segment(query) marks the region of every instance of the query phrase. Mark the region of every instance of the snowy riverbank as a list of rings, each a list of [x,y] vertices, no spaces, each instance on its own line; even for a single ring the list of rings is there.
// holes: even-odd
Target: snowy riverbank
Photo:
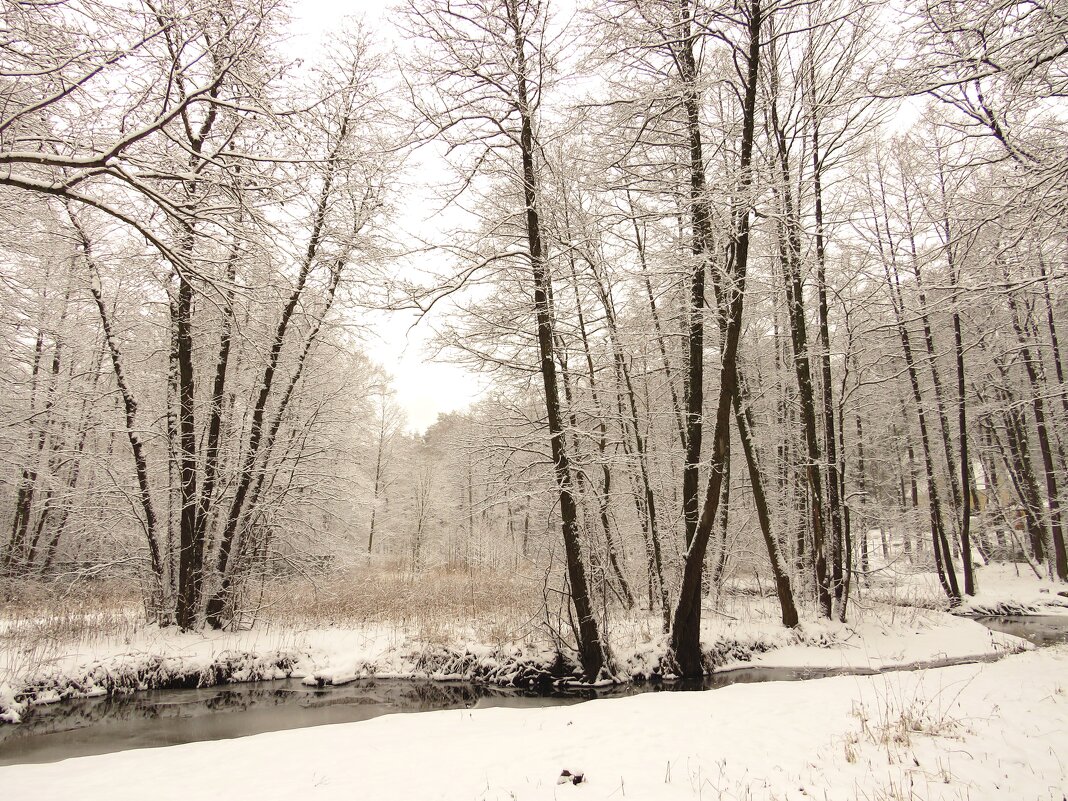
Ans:
[[[652,694],[545,709],[450,710],[156,749],[137,750],[48,764],[0,768],[0,785],[10,798],[103,800],[140,799],[307,799],[446,800],[605,799],[781,799],[996,799],[1061,801],[1068,762],[1068,648],[1062,646],[1013,656],[995,663],[873,676],[742,685],[702,693]],[[585,775],[581,785],[556,783],[564,769]]]
[[[149,688],[195,686],[296,676],[309,683],[337,684],[368,676],[471,680],[518,687],[568,676],[551,642],[532,637],[520,642],[483,643],[459,627],[446,639],[429,640],[415,632],[393,627],[290,629],[267,626],[249,631],[184,633],[148,626],[116,638],[104,637],[62,648],[53,655],[19,666],[17,653],[0,654],[0,665],[9,665],[7,675],[0,678],[0,713],[7,722],[16,722],[29,704]],[[876,606],[858,612],[848,625],[810,618],[796,631],[785,630],[776,622],[773,605],[754,603],[742,619],[709,616],[702,635],[709,667],[719,670],[745,664],[772,667],[881,668],[972,657],[983,658],[1024,649],[1028,645],[1013,637],[990,631],[976,622],[937,611]],[[623,679],[660,676],[667,642],[645,620],[635,619],[613,628],[613,645]]]

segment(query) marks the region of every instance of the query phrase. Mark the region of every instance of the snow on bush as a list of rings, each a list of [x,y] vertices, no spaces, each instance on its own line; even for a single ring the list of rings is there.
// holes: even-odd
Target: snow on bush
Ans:
[[[302,655],[295,653],[277,652],[260,655],[249,652],[225,652],[207,662],[179,657],[163,657],[147,653],[122,654],[91,662],[71,672],[50,669],[22,680],[17,691],[8,682],[0,686],[0,721],[18,723],[27,705],[48,703],[71,698],[84,698],[138,690],[205,687],[226,683],[286,678],[291,676]]]

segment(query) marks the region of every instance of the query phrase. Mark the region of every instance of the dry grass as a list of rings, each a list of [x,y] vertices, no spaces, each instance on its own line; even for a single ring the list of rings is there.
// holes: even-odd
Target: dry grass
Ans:
[[[458,627],[470,628],[485,642],[499,642],[520,638],[529,630],[536,627],[541,617],[541,586],[539,581],[510,573],[433,569],[418,574],[379,565],[326,576],[313,581],[279,583],[265,589],[262,615],[273,623],[294,627],[392,625],[412,629],[428,642],[446,638]]]
[[[856,790],[856,798],[866,801],[918,801],[931,797],[931,785],[942,787],[961,780],[951,770],[951,759],[967,737],[975,735],[970,719],[959,717],[961,711],[958,700],[971,680],[925,688],[925,678],[915,682],[887,675],[876,688],[874,698],[854,701],[852,715],[859,720],[859,729],[846,734],[844,745],[845,761],[869,770],[875,782]],[[961,798],[969,798],[966,787],[959,791]]]
[[[861,742],[872,744],[884,750],[891,765],[904,758],[903,754],[912,747],[914,737],[921,736],[931,738],[959,738],[970,731],[965,721],[954,714],[959,696],[970,682],[964,682],[948,687],[941,687],[933,693],[926,692],[922,680],[908,690],[891,678],[885,676],[882,688],[876,691],[874,703],[855,702],[852,713],[860,722],[859,731],[848,734],[845,743],[845,757],[848,762],[856,763]]]
[[[75,645],[86,645],[107,637],[130,636],[144,623],[140,589],[132,582],[116,580],[67,583],[49,583],[22,580],[0,584],[0,598],[4,599],[0,619],[0,678],[35,673]]]
[[[520,642],[541,628],[544,618],[541,580],[501,571],[429,570],[415,575],[396,566],[378,564],[307,579],[275,580],[264,587],[262,596],[249,599],[258,609],[256,625],[296,630],[327,627],[359,628],[392,627],[403,635],[431,645],[448,645],[469,638],[487,644]],[[0,679],[39,674],[65,654],[87,651],[103,641],[131,641],[147,623],[141,592],[136,583],[113,580],[61,584],[19,581],[0,585]]]
[[[113,632],[127,627],[131,620],[143,615],[141,590],[135,583],[121,580],[108,580],[68,583],[48,583],[26,580],[4,582],[0,587],[0,596],[3,600],[3,611],[0,620],[0,640],[29,633],[61,642],[78,641],[101,631]]]

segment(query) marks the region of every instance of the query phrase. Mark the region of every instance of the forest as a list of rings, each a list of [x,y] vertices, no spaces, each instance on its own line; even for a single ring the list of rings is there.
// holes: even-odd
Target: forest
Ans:
[[[1067,599],[1068,393],[1062,349],[1068,294],[1068,12],[1057,0],[589,0],[409,0],[392,9],[337,9],[314,46],[290,34],[311,5],[283,0],[3,0],[0,20],[0,570],[0,711],[14,716],[35,697],[19,683],[69,654],[63,639],[114,637],[221,637],[321,627],[384,627],[450,655],[426,673],[468,677],[475,641],[512,655],[512,673],[593,685],[659,677],[699,679],[729,661],[714,628],[725,622],[747,657],[791,643],[811,645],[901,614],[1007,615],[1063,612]],[[410,422],[390,364],[373,357],[386,318],[423,337],[426,362],[446,363],[478,379],[480,397],[423,428]],[[498,677],[482,660],[474,677]]]

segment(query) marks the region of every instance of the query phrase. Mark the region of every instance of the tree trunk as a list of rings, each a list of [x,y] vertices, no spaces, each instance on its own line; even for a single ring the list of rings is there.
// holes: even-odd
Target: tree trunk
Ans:
[[[149,550],[151,571],[157,584],[161,584],[163,577],[163,567],[157,539],[158,525],[148,475],[148,465],[142,440],[136,426],[137,403],[127,382],[121,352],[113,331],[103,299],[99,275],[91,254],[90,241],[72,213],[70,219],[78,235],[90,276],[90,287],[99,315],[104,335],[112,361],[114,374],[125,412],[127,434],[133,456],[139,491],[139,500],[144,516],[143,523]]]
[[[701,513],[692,541],[688,542],[682,581],[671,630],[671,646],[678,671],[685,676],[699,676],[704,672],[700,642],[701,600],[702,573],[707,545],[719,503],[725,462],[729,447],[730,413],[736,389],[736,366],[744,303],[744,294],[750,239],[752,157],[754,141],[756,97],[760,51],[760,34],[762,22],[761,0],[749,0],[747,25],[748,35],[739,162],[740,177],[735,203],[733,236],[730,245],[732,258],[727,259],[729,281],[724,282],[723,307],[729,311],[726,339],[721,349],[720,394],[717,404],[713,442],[708,481]]]
[[[893,246],[891,241],[888,246],[889,258],[884,253],[883,266],[900,340],[918,421],[923,455],[928,496],[933,548],[937,572],[944,591],[952,604],[960,604],[960,593],[948,541],[944,530],[941,505],[935,481],[930,439],[919,381],[909,335],[904,319],[904,307],[897,275]],[[887,223],[886,234],[889,242],[890,235]],[[880,248],[882,248],[882,239],[880,234]]]
[[[676,47],[683,95],[682,100],[685,111],[689,157],[692,269],[690,277],[690,296],[688,310],[688,349],[686,397],[685,458],[683,469],[682,488],[684,528],[687,547],[693,542],[699,516],[699,475],[703,438],[705,277],[708,266],[708,254],[711,243],[711,224],[707,198],[697,79],[697,67],[693,49],[692,12],[689,0],[680,0],[680,40]]]
[[[611,483],[612,475],[607,452],[607,426],[605,420],[606,409],[602,408],[596,380],[596,372],[588,336],[585,317],[573,252],[569,250],[568,259],[575,298],[578,326],[587,368],[592,403],[598,417],[597,449],[601,467],[602,485],[594,490],[598,507],[600,525],[605,538],[605,544],[608,560],[625,608],[632,609],[635,603],[633,593],[622,566],[609,515],[609,500],[612,488]]]
[[[862,421],[859,412],[855,418],[855,422],[857,442],[857,483],[859,499],[858,504],[862,510],[867,501],[866,472]],[[859,534],[861,573],[866,583],[870,567],[867,532],[868,524],[865,515],[858,515],[860,519]]]
[[[952,303],[953,308],[952,315],[956,369],[958,404],[958,430],[960,458],[959,466],[961,479],[961,518],[960,535],[964,581],[964,592],[970,596],[975,596],[976,586],[971,557],[970,523],[972,498],[967,433],[965,365],[959,305],[960,299],[960,271],[953,245],[948,213],[942,220],[947,260],[954,287]],[[940,169],[939,175],[944,209],[946,208],[946,196],[944,176]]]
[[[338,259],[331,267],[324,308],[322,312],[304,338],[303,346],[297,357],[294,370],[286,386],[272,420],[262,441],[263,465],[257,471],[248,496],[246,520],[250,520],[257,507],[268,471],[268,465],[277,435],[308,360],[308,356],[317,339],[319,331],[333,304],[345,259]],[[219,590],[209,601],[206,611],[207,622],[216,629],[221,626],[221,616],[232,583],[231,576],[227,571],[229,551],[224,555],[221,551],[217,568],[221,582]],[[235,523],[228,542],[233,543],[235,534],[240,531],[240,518]]]
[[[1036,425],[1035,430],[1042,460],[1049,515],[1053,563],[1057,578],[1061,581],[1068,581],[1068,560],[1061,522],[1060,502],[1052,448],[1048,429],[1041,372],[1041,366],[1034,357],[1027,337],[1020,323],[1017,305],[1014,293],[1010,291],[1008,297],[1012,322],[1020,348],[1020,356],[1026,372],[1031,391],[1031,405]]]
[[[28,528],[34,490],[37,478],[37,466],[46,434],[46,426],[41,422],[36,431],[31,430],[29,453],[21,473],[16,496],[15,509],[9,541],[4,556],[4,573],[11,573],[23,563],[26,534]],[[38,380],[44,347],[44,328],[39,326],[36,336],[33,365],[31,371],[31,416],[35,411],[35,403],[38,387]]]
[[[816,268],[819,323],[819,335],[824,439],[827,457],[827,512],[831,525],[832,547],[832,578],[839,619],[845,623],[849,580],[848,572],[843,574],[843,554],[847,560],[851,551],[847,546],[843,523],[839,456],[836,444],[841,431],[836,431],[833,396],[827,291],[822,188],[822,158],[820,154],[819,125],[816,116],[815,83],[815,66],[811,59],[809,65],[809,84],[812,108],[812,151]]]
[[[296,284],[282,312],[275,330],[267,363],[259,380],[257,397],[253,407],[248,446],[239,470],[236,488],[223,527],[216,563],[216,572],[224,581],[231,552],[246,505],[249,492],[255,478],[255,468],[264,440],[264,420],[267,404],[286,337],[287,330],[302,295],[325,235],[324,226],[335,177],[340,150],[347,138],[349,119],[344,118],[338,132],[338,137],[326,159],[327,168],[312,220],[312,230],[301,262]],[[209,604],[218,609],[220,599],[216,595]]]
[[[675,385],[675,379],[668,354],[667,345],[647,268],[645,246],[637,219],[634,214],[629,188],[626,193],[631,213],[631,220],[634,230],[636,247],[649,309],[665,374],[665,379],[670,391],[677,432],[681,448],[686,451],[686,416],[681,405]]]
[[[791,628],[796,627],[799,619],[793,596],[788,570],[782,557],[778,541],[771,530],[771,519],[763,489],[763,481],[752,440],[751,433],[754,427],[750,411],[742,399],[743,385],[740,380],[736,382],[736,390],[734,398],[735,419],[750,478],[758,521],[768,554],[771,569],[781,612],[781,619],[784,626]]]
[[[820,467],[822,462],[816,418],[814,392],[809,353],[800,260],[801,256],[800,221],[794,204],[791,186],[792,180],[785,129],[780,122],[777,109],[777,80],[772,72],[772,96],[769,106],[770,133],[775,143],[779,183],[774,190],[779,200],[781,216],[777,227],[778,239],[778,253],[782,267],[799,403],[807,453],[805,472],[808,483],[816,593],[823,615],[830,618],[833,611],[832,589],[837,596],[841,580],[839,555],[835,551],[835,541],[831,541],[831,563],[838,566],[838,574],[834,577],[828,576],[826,522]]]
[[[517,102],[520,119],[520,142],[527,245],[534,286],[533,301],[536,314],[541,370],[555,476],[559,492],[559,505],[571,598],[578,620],[578,648],[584,679],[593,682],[615,671],[608,645],[602,639],[591,601],[580,537],[570,464],[562,423],[554,357],[554,329],[551,280],[545,258],[538,202],[538,193],[532,113],[527,87],[526,45],[514,0],[510,0],[507,9],[515,39]]]

